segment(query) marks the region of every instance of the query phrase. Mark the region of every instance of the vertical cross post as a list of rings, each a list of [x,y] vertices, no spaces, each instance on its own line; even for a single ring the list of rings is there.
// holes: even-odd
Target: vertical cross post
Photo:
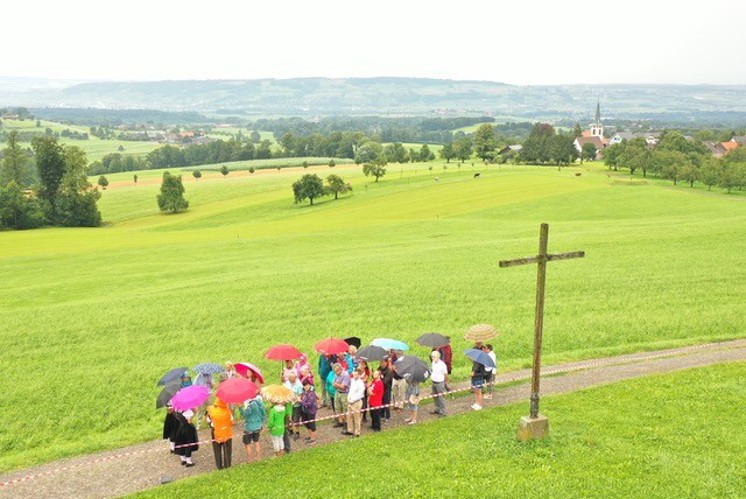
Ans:
[[[539,414],[541,362],[545,297],[546,271],[548,261],[585,257],[585,253],[581,251],[557,254],[548,254],[548,239],[549,227],[547,223],[542,223],[540,229],[539,250],[536,256],[513,260],[505,260],[498,262],[501,268],[537,263],[536,299],[534,331],[534,342],[530,404],[530,413],[528,417],[522,417],[519,425],[518,436],[519,440],[526,440],[534,438],[541,438],[548,434],[548,419]]]
[[[548,232],[549,226],[543,222],[540,229],[539,251],[537,257],[538,262],[537,269],[536,296],[534,334],[534,344],[532,370],[532,378],[530,404],[530,415],[532,419],[538,417],[539,409],[540,376],[544,310],[545,298],[546,269],[547,265]]]

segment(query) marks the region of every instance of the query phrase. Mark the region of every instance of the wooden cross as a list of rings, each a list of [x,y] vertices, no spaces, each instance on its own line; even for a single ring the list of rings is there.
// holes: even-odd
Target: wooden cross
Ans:
[[[566,253],[552,254],[547,254],[549,225],[542,222],[540,230],[539,252],[536,256],[512,260],[503,260],[498,263],[501,268],[538,263],[536,293],[535,326],[532,377],[530,415],[532,419],[537,418],[539,413],[539,396],[543,323],[545,296],[546,268],[547,262],[551,261],[581,258],[585,256],[585,251],[578,251]]]

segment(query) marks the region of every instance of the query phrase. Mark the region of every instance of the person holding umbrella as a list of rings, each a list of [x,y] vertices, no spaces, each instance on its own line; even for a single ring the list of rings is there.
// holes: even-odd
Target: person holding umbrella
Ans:
[[[167,413],[164,421],[163,430],[163,439],[168,439],[170,446],[170,452],[175,454],[175,445],[176,437],[179,427],[179,420],[176,418],[174,409],[170,402],[167,405]]]
[[[318,369],[318,373],[320,377],[320,384],[322,388],[321,401],[321,408],[333,405],[328,391],[326,381],[331,371],[332,373],[332,366],[336,360],[336,356],[326,353],[322,353],[319,358]]]
[[[406,390],[407,386],[406,381],[397,371],[396,364],[395,366],[396,361],[403,358],[403,352],[399,351],[392,351],[390,354],[391,363],[393,371],[392,387],[391,394],[391,402],[395,410],[402,410],[406,399]]]
[[[385,356],[381,361],[378,371],[380,372],[383,385],[382,405],[384,406],[381,410],[381,415],[384,421],[389,422],[391,415],[390,408],[392,388],[392,385],[394,373],[391,363],[388,356]]]
[[[261,457],[261,449],[260,436],[262,427],[266,414],[266,409],[261,396],[257,396],[245,402],[244,405],[240,410],[240,414],[244,421],[244,428],[243,441],[246,451],[248,461],[252,461]],[[252,455],[252,442],[254,445],[254,455]]]
[[[441,360],[439,351],[435,350],[431,352],[431,357],[432,361],[431,368],[432,393],[434,398],[435,410],[429,412],[432,414],[436,414],[440,416],[446,416],[445,398],[446,386],[448,379],[448,369],[445,363]]]
[[[198,435],[196,429],[192,423],[194,412],[190,409],[183,412],[174,412],[174,415],[177,420],[179,425],[175,437],[175,448],[174,453],[180,456],[182,465],[189,467],[195,466],[192,460],[192,453],[199,449],[198,440]]]
[[[290,434],[294,434],[294,439],[297,440],[300,438],[300,423],[302,415],[301,398],[303,391],[303,384],[298,380],[295,371],[288,372],[288,378],[283,385],[294,393],[295,399],[292,404],[291,415],[293,424],[290,428]]]
[[[231,467],[232,455],[232,442],[233,434],[232,430],[233,414],[224,401],[216,397],[214,405],[208,407],[207,410],[206,420],[211,427],[212,443],[215,460],[217,469],[223,469]]]

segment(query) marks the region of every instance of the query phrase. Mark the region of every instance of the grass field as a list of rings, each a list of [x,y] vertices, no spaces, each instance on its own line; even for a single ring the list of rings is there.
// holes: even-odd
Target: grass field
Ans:
[[[119,153],[125,155],[143,155],[163,145],[157,142],[131,141],[125,141],[113,139],[102,140],[95,136],[89,135],[89,140],[80,140],[62,137],[58,139],[61,144],[74,145],[79,147],[85,151],[89,162],[100,160],[106,155],[112,153]],[[68,129],[82,133],[89,133],[89,128],[85,127],[40,120],[40,127],[36,127],[36,120],[3,120],[3,127],[9,130],[14,130],[32,132],[36,131],[42,133],[47,127],[57,132]],[[30,142],[21,142],[22,147],[30,147]],[[124,151],[119,151],[119,146],[123,147]]]
[[[740,411],[733,410],[746,396],[746,363],[737,363],[639,379],[543,399],[544,411],[550,419],[551,435],[545,440],[521,443],[514,439],[518,418],[526,413],[525,403],[456,416],[409,428],[402,428],[324,447],[295,452],[276,460],[267,460],[189,479],[138,494],[138,499],[192,496],[236,498],[257,497],[389,497],[558,497],[733,498],[746,496],[746,474],[739,456],[746,454],[746,443]],[[211,460],[211,453],[199,451],[198,459]]]
[[[604,168],[476,167],[439,169],[432,171],[422,164],[406,165],[375,183],[357,168],[339,166],[332,171],[353,183],[354,193],[336,201],[327,198],[313,207],[292,204],[291,184],[305,171],[301,168],[227,175],[207,174],[199,181],[185,182],[190,211],[177,215],[160,215],[156,203],[159,172],[143,172],[140,186],[131,185],[131,174],[110,175],[111,186],[99,203],[108,226],[97,229],[54,229],[0,233],[0,344],[2,350],[4,410],[0,416],[0,470],[158,437],[162,415],[153,409],[155,382],[168,368],[206,361],[248,360],[272,372],[279,367],[261,357],[270,344],[291,341],[307,352],[316,341],[326,336],[395,337],[411,342],[424,331],[439,331],[452,336],[456,353],[468,345],[460,337],[469,324],[491,322],[503,332],[495,344],[504,370],[530,364],[535,271],[530,267],[499,269],[497,261],[535,253],[540,222],[551,223],[550,251],[586,250],[586,259],[552,263],[548,275],[545,347],[545,363],[745,336],[743,319],[746,276],[741,256],[746,230],[746,204],[742,198],[655,183],[631,183],[608,177]],[[467,361],[456,355],[456,375],[466,376]],[[312,167],[324,177],[333,170],[326,167]]]

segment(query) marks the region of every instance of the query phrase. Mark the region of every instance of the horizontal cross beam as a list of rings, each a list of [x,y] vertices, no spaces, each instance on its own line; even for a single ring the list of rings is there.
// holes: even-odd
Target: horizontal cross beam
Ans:
[[[520,259],[508,260],[503,260],[499,262],[499,267],[502,268],[537,263],[541,261],[547,261],[564,260],[585,257],[585,251],[576,251],[567,253],[553,254],[539,255],[532,257],[528,257]]]

